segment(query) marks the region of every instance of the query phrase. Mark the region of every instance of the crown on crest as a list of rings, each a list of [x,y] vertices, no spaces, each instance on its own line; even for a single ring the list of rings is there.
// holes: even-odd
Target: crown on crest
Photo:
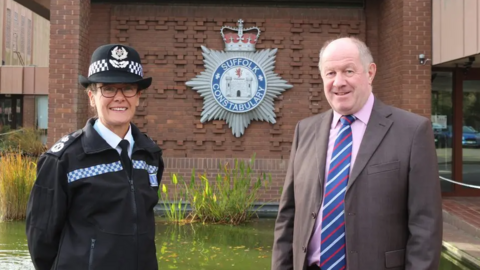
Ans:
[[[240,19],[237,22],[238,28],[227,26],[223,26],[220,31],[223,39],[225,43],[225,51],[247,51],[251,52],[255,51],[255,47],[259,37],[261,30],[257,27],[252,27],[244,29],[243,24],[244,20]],[[231,30],[227,32],[229,33],[224,33],[225,29]],[[253,31],[250,33],[245,33],[245,32]]]

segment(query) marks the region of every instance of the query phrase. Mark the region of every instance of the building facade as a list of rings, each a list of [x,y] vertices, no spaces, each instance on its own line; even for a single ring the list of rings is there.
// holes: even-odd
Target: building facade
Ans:
[[[164,151],[167,170],[165,180],[169,181],[169,173],[176,172],[188,175],[194,166],[198,172],[215,173],[218,162],[231,158],[248,158],[256,154],[256,169],[271,172],[273,179],[272,187],[262,194],[264,200],[277,200],[286,170],[295,126],[300,119],[326,111],[329,106],[323,95],[323,87],[318,68],[318,53],[323,43],[329,39],[341,36],[355,36],[365,41],[371,49],[378,66],[378,72],[374,82],[374,95],[387,103],[429,117],[431,113],[431,66],[419,64],[418,54],[432,55],[432,4],[430,0],[383,1],[379,0],[307,1],[247,1],[228,3],[217,1],[173,1],[160,4],[156,1],[109,1],[84,0],[80,1],[51,1],[50,11],[51,33],[50,37],[49,134],[48,141],[50,145],[64,135],[82,127],[92,114],[86,95],[77,82],[78,74],[87,75],[90,56],[94,49],[105,43],[119,43],[133,46],[140,52],[145,75],[153,77],[153,84],[142,96],[134,123],[155,140]],[[243,19],[245,28],[258,27],[261,31],[256,46],[256,50],[277,49],[274,72],[293,86],[274,99],[275,124],[252,120],[241,137],[235,137],[225,120],[200,121],[204,104],[203,97],[185,84],[205,70],[201,45],[213,50],[224,50],[225,45],[220,34],[222,26],[236,27],[239,19]]]
[[[24,6],[13,0],[0,0],[0,37],[2,64],[0,68],[0,133],[13,129],[18,129],[24,127],[34,127],[46,130],[48,122],[48,77],[50,21],[40,16]]]
[[[432,9],[433,17],[432,23],[433,31],[433,55],[424,59],[431,61],[432,69],[431,85],[432,105],[432,119],[435,135],[441,177],[463,183],[458,185],[446,181],[442,182],[442,190],[447,194],[465,196],[479,196],[478,189],[471,186],[480,186],[480,61],[480,26],[479,22],[480,14],[480,1],[471,1],[465,0],[453,1],[444,0],[440,1],[433,1]]]

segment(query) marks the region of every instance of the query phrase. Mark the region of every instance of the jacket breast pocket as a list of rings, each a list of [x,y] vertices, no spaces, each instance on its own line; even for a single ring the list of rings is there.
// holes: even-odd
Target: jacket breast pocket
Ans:
[[[368,173],[369,175],[392,171],[397,170],[400,168],[400,162],[398,161],[393,161],[395,162],[381,163],[383,164],[372,165],[368,167]]]

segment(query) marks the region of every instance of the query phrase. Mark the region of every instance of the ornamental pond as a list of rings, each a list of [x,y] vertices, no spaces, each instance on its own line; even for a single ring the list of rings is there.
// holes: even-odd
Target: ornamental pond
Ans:
[[[156,243],[159,269],[202,270],[247,270],[270,270],[271,251],[273,238],[274,219],[258,219],[246,225],[235,226],[225,225],[208,225],[196,224],[176,225],[159,220],[156,227],[157,233]],[[0,222],[0,270],[33,270],[27,247],[24,222]],[[470,269],[463,266],[443,253],[440,270],[463,270]]]

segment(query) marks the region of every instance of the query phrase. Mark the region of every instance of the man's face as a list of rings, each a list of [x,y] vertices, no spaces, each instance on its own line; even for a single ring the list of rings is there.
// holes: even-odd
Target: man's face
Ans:
[[[139,100],[141,93],[140,91],[135,95],[131,97],[126,97],[122,91],[117,88],[126,89],[130,89],[124,93],[129,96],[136,92],[137,85],[125,84],[105,84],[98,83],[96,92],[88,91],[91,106],[95,107],[99,118],[106,127],[113,131],[119,128],[126,128],[135,115],[136,108],[139,104]],[[103,96],[101,88],[104,88]],[[105,97],[105,96],[115,95],[111,97]]]
[[[371,92],[371,85],[376,71],[376,67],[374,63],[369,64],[366,71],[361,61],[358,48],[353,42],[348,39],[340,39],[334,41],[327,46],[320,60],[321,76],[323,80],[325,96],[333,110],[342,115],[350,115],[358,112],[365,104]]]

